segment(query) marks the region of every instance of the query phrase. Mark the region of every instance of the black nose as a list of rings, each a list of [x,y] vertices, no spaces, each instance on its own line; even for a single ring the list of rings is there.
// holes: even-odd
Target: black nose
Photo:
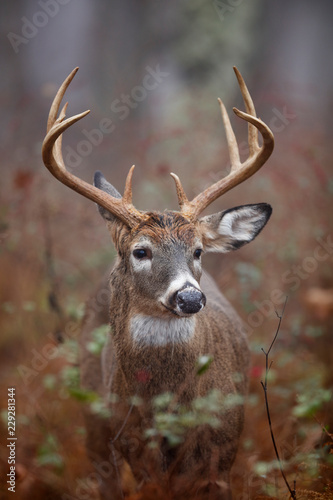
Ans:
[[[204,294],[199,290],[193,287],[189,287],[178,291],[175,295],[175,303],[183,313],[188,314],[193,314],[198,312],[205,306],[206,302],[206,298]]]

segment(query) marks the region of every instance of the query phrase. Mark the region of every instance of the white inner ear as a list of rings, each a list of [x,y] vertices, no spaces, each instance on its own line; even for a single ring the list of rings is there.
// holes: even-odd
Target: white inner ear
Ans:
[[[228,212],[223,216],[218,228],[218,233],[222,236],[231,237],[243,241],[251,241],[258,224],[260,224],[264,216],[257,210],[250,208],[243,208],[229,212]]]

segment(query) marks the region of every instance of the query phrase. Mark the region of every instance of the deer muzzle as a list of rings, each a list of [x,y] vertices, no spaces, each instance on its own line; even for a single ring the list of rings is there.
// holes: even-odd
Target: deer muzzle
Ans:
[[[206,302],[206,298],[202,291],[192,286],[185,285],[185,287],[175,293],[172,298],[172,305],[179,314],[183,315],[194,314],[199,312],[205,306]]]

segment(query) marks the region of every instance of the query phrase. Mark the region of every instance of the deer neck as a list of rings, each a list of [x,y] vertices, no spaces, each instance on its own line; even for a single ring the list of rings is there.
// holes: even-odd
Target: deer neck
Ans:
[[[121,278],[117,276],[111,278],[111,307],[110,314],[112,342],[118,366],[126,383],[127,389],[130,394],[153,395],[167,391],[176,391],[184,381],[192,379],[197,358],[201,354],[195,334],[197,317],[183,318],[173,318],[144,314],[137,312],[135,302],[131,297],[127,287],[120,286]]]
[[[188,344],[193,338],[195,333],[196,317],[184,318],[176,318],[152,316],[144,314],[136,313],[129,320],[128,328],[130,337],[137,348],[154,348],[172,346],[173,350],[181,344]]]

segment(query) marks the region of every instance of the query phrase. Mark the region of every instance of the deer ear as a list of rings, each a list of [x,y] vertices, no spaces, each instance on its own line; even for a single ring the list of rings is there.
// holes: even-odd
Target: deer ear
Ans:
[[[115,187],[108,182],[100,171],[96,171],[94,175],[94,186],[112,196],[116,198],[122,198],[121,194],[115,189]],[[98,210],[102,216],[105,220],[113,222],[117,219],[114,215],[104,208],[97,204]]]
[[[272,212],[271,205],[264,203],[240,206],[199,219],[204,243],[205,251],[218,252],[224,253],[237,249],[253,240],[261,231],[269,219]]]

